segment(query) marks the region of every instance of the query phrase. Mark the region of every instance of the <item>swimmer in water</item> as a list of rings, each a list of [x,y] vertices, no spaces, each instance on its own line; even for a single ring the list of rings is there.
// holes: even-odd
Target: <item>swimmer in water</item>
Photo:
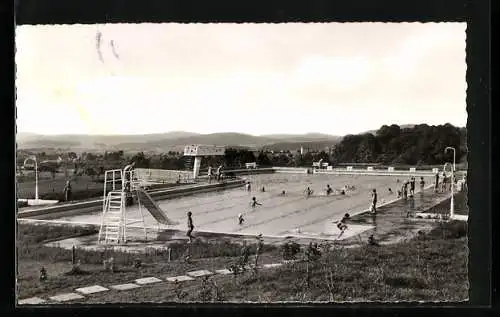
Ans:
[[[326,193],[328,197],[333,191],[329,184],[328,184],[326,189]]]
[[[281,192],[281,196],[285,196],[286,195],[286,191],[284,190]]]
[[[388,188],[388,192],[389,194],[393,194],[392,189],[390,188]]]
[[[257,202],[256,199],[255,195],[252,199],[251,203],[251,207],[254,208],[258,205],[259,205],[259,206],[263,204]]]
[[[309,188],[311,187],[307,187],[305,194],[306,192],[306,198],[309,198],[312,194],[313,193],[312,189]]]
[[[340,192],[341,195],[345,195],[345,193],[346,193],[344,189],[343,188]]]
[[[238,216],[238,221],[239,225],[242,225],[244,223],[244,219],[242,214],[240,213]]]

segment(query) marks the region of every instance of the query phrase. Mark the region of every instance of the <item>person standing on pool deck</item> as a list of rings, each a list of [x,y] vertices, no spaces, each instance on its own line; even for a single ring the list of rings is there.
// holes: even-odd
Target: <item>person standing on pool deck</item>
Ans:
[[[376,189],[373,189],[372,194],[372,206],[371,210],[374,215],[376,212],[377,196],[377,194]]]
[[[208,178],[208,182],[209,184],[211,183],[212,171],[212,167],[210,166],[208,166],[208,170],[207,174]]]
[[[192,233],[194,229],[194,226],[192,217],[192,213],[190,210],[187,214],[188,218],[187,225],[188,229],[187,232],[186,236],[187,235],[189,239],[189,243],[191,243],[193,239]]]
[[[247,181],[246,188],[246,189],[249,193],[251,190],[251,186],[250,181]]]
[[[413,196],[415,191],[415,178],[413,177],[411,177],[410,182],[410,196]]]
[[[259,206],[263,204],[257,202],[256,199],[255,195],[252,199],[251,206],[253,208],[255,208],[258,204]]]
[[[220,181],[221,180],[222,166],[223,165],[220,165],[217,170],[216,172],[217,176],[217,181]]]
[[[68,180],[65,185],[64,189],[65,197],[65,201],[67,202],[71,200],[71,196],[72,192],[71,182]]]
[[[439,180],[439,174],[440,173],[436,172],[435,177],[435,185],[434,189],[436,193],[438,192]]]

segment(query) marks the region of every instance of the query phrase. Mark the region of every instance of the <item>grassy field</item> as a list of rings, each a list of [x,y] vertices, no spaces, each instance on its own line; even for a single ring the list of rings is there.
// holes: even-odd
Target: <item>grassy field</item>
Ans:
[[[59,196],[61,200],[64,195],[64,189],[66,178],[63,173],[58,173],[54,179],[48,176],[49,173],[42,172],[40,176],[38,184],[39,186],[39,195],[41,199],[54,199],[53,196]],[[77,193],[83,191],[100,191],[102,196],[103,187],[103,183],[95,181],[89,176],[83,175],[84,176],[71,177],[72,182],[71,182],[73,193]],[[17,186],[18,198],[25,198],[34,199],[35,195],[35,180],[26,180],[21,182],[17,181]]]
[[[205,280],[201,279],[181,284],[162,283],[123,292],[110,291],[86,297],[85,303],[194,301],[201,302],[226,301],[232,302],[253,301],[267,302],[288,301],[420,301],[465,300],[468,295],[468,285],[467,270],[468,252],[466,239],[467,227],[464,222],[450,222],[438,226],[428,234],[407,242],[386,246],[365,246],[349,249],[338,247],[323,248],[321,258],[307,263],[301,262],[267,270],[260,270],[255,274],[248,272],[240,275],[214,276]],[[50,296],[84,286],[98,284],[104,286],[130,282],[140,277],[155,276],[162,278],[183,274],[189,270],[204,269],[214,270],[228,267],[239,259],[242,247],[230,240],[214,244],[198,242],[192,246],[190,263],[186,263],[181,256],[186,251],[186,245],[182,243],[172,244],[172,261],[168,262],[165,252],[152,251],[139,255],[115,252],[77,251],[77,257],[81,262],[81,274],[67,275],[71,268],[71,251],[58,248],[44,247],[43,243],[59,238],[96,232],[89,228],[69,228],[60,226],[20,225],[18,229],[18,297],[23,298],[34,296]],[[264,249],[260,263],[273,263],[283,260],[283,248],[269,244]],[[117,272],[104,272],[102,261],[112,256],[117,264]],[[42,265],[46,268],[49,278],[44,282],[38,281],[38,272]],[[141,268],[135,268],[132,263],[139,258],[143,264]],[[297,259],[303,258],[305,247],[301,246]],[[251,245],[250,253],[255,253],[255,246]]]

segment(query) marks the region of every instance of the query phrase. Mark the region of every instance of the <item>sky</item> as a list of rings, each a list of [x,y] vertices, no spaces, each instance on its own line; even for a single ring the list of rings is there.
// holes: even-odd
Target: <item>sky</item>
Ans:
[[[385,124],[403,124],[414,123],[466,125],[466,23],[296,23],[274,24],[163,24],[57,25],[18,26],[16,30],[17,100],[17,131],[44,134],[139,134],[185,131],[201,133],[237,132],[255,135],[281,133],[297,134],[314,132],[341,135],[376,129]],[[96,45],[98,31],[101,35],[100,48]]]

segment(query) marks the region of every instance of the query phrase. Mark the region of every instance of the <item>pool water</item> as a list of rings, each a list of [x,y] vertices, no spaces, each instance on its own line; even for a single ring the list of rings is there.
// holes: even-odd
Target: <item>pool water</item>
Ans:
[[[158,201],[159,206],[164,210],[170,219],[177,221],[179,225],[167,226],[159,225],[163,228],[186,230],[187,224],[186,213],[191,210],[196,231],[200,231],[250,235],[262,234],[266,236],[283,236],[300,233],[321,234],[330,234],[333,221],[340,220],[345,213],[353,214],[365,210],[371,206],[371,189],[377,189],[379,204],[396,198],[397,190],[401,187],[402,177],[382,176],[286,174],[277,173],[246,176],[252,187],[250,193],[244,187],[218,192],[204,193],[162,201]],[[61,218],[60,220],[65,220],[93,224],[100,224],[102,212]],[[355,190],[342,195],[326,195],[327,183],[334,189],[340,189],[345,185],[355,186]],[[139,206],[132,206],[127,209],[127,218],[140,218]],[[144,209],[144,216],[147,227],[156,227],[158,222]],[[305,198],[305,189],[309,186],[315,193],[309,198]],[[252,196],[262,205],[251,208]],[[243,224],[237,223],[240,212],[245,220]],[[433,178],[425,178],[426,184],[432,184]],[[280,195],[283,190],[287,191],[285,196]],[[388,193],[388,188],[392,188],[393,194]],[[259,191],[264,186],[265,192]]]

